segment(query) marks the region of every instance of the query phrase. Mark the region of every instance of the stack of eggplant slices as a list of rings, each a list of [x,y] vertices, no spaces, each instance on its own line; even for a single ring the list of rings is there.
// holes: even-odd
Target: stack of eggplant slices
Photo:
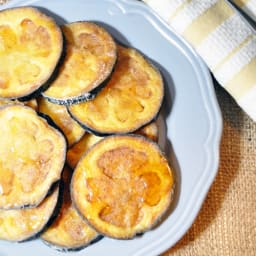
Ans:
[[[166,157],[158,145],[158,127],[155,121],[163,102],[164,88],[162,75],[138,50],[118,44],[104,27],[94,22],[82,21],[69,23],[59,26],[53,18],[34,7],[18,7],[0,11],[0,178],[0,239],[19,242],[39,238],[52,248],[65,251],[82,249],[106,236],[117,239],[130,239],[151,229],[157,225],[171,204],[174,186],[174,175]]]

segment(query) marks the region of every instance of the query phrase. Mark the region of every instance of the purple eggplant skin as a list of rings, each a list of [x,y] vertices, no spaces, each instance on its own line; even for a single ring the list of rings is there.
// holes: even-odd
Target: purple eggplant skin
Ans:
[[[66,40],[64,35],[61,29],[60,28],[61,36],[60,40],[62,43],[60,46],[61,50],[62,49],[55,67],[49,75],[48,79],[41,84],[37,89],[30,93],[26,95],[23,95],[18,97],[2,98],[4,99],[13,100],[26,101],[33,99],[41,95],[44,91],[48,89],[51,84],[55,79],[57,76],[59,72],[59,70],[63,62],[66,55]],[[40,11],[38,12],[42,12],[41,8],[33,7],[34,9]],[[59,26],[53,18],[52,19],[57,26],[59,27]],[[12,7],[14,8],[8,8],[10,9],[14,9],[18,7]],[[6,10],[2,10],[0,13],[3,11],[5,11]],[[1,96],[0,98],[1,100]]]
[[[47,95],[42,92],[41,95],[45,98],[52,103],[56,104],[69,106],[75,104],[77,104],[88,101],[93,100],[108,83],[113,73],[115,68],[116,62],[115,63],[107,78],[99,85],[95,88],[88,92],[81,95],[72,97],[65,99],[59,99],[47,96]]]
[[[62,201],[63,195],[62,197],[63,191],[63,183],[60,181],[54,184],[51,189],[52,191],[53,192],[57,185],[58,187],[59,185],[59,192],[57,202],[55,207],[51,216],[42,229],[38,231],[38,232],[34,234],[30,237],[23,240],[17,242],[21,243],[34,240],[40,237],[40,236],[54,221],[57,217],[60,211],[61,205],[62,205]],[[47,196],[49,196],[48,194]]]
[[[51,248],[52,248],[58,251],[66,253],[64,252],[75,252],[80,251],[87,248],[87,247],[92,245],[98,242],[105,237],[102,235],[98,235],[96,238],[88,243],[85,244],[77,247],[65,247],[48,242],[49,241],[42,240],[44,244],[45,244]]]

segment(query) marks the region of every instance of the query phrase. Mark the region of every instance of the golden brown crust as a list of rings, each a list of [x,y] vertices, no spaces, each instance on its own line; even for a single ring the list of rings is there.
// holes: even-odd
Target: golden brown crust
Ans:
[[[62,53],[63,45],[63,40],[61,30],[56,24],[54,20],[37,9],[30,7],[17,7],[19,8],[7,9],[0,12],[0,53],[1,63],[5,64],[0,66],[0,97],[5,98],[21,98],[30,95],[40,88],[46,83],[53,73],[58,63]]]
[[[68,112],[66,108],[66,106],[54,104],[50,102],[44,98],[40,97],[38,100],[38,108],[39,112],[43,113],[51,117],[57,125],[63,132],[67,139],[69,147],[81,139],[82,136],[84,135],[85,131],[74,119],[72,119]]]
[[[5,99],[0,99],[0,106],[5,105],[9,105],[18,104],[28,106],[35,110],[36,112],[38,109],[38,105],[36,99],[32,99],[27,101],[11,100]]]
[[[168,208],[171,202],[173,186],[173,175],[167,161],[156,144],[149,140],[141,136],[129,135],[125,136],[114,136],[103,139],[93,146],[83,157],[78,163],[73,175],[71,184],[73,201],[78,210],[95,229],[108,236],[116,238],[130,238],[151,228]]]
[[[138,130],[133,133],[138,134],[146,137],[156,142],[158,141],[159,135],[158,126],[156,122],[154,121],[144,126]]]
[[[38,205],[46,195],[52,184],[60,179],[61,172],[65,161],[66,153],[66,141],[62,134],[57,130],[48,124],[44,118],[39,117],[35,111],[28,107],[20,105],[8,105],[0,107],[0,197],[0,208],[6,209],[19,208]]]
[[[86,133],[80,140],[71,147],[68,149],[67,156],[67,162],[70,167],[74,169],[76,165],[80,159],[85,153],[91,147],[96,143],[105,137],[100,137],[90,133]],[[158,128],[156,122],[153,122],[136,131],[134,133],[142,135],[154,141],[158,141]]]
[[[110,34],[104,29],[102,27],[90,22],[74,22],[62,26],[63,31],[67,42],[67,53],[57,78],[51,85],[48,90],[43,93],[43,95],[53,101],[59,101],[64,104],[68,102],[68,100],[76,100],[76,98],[85,97],[96,88],[100,86],[108,77],[111,73],[116,61],[116,45]]]
[[[70,148],[69,149],[67,153],[67,163],[73,170],[84,153],[92,146],[100,140],[103,138],[89,133],[86,133],[79,141]]]
[[[0,210],[0,239],[4,240],[15,241],[21,241],[29,239],[37,235],[47,224],[51,218],[55,210],[57,204],[59,193],[59,187],[57,186],[51,195],[44,199],[44,201],[37,207],[29,209],[2,210]]]
[[[97,135],[105,135],[109,134],[133,132],[151,121],[155,118],[158,113],[162,103],[164,91],[162,78],[160,74],[140,53],[133,49],[120,46],[118,46],[118,60],[114,71],[109,82],[95,99],[75,105],[69,106],[69,110],[72,116],[82,125]]]
[[[84,220],[77,212],[73,206],[71,201],[69,188],[70,184],[71,176],[71,171],[67,168],[65,168],[63,173],[64,187],[64,196],[62,205],[58,216],[52,224],[40,237],[48,244],[50,244],[59,249],[68,250],[74,250],[78,248],[83,248],[94,240],[98,237],[98,233],[87,224]]]

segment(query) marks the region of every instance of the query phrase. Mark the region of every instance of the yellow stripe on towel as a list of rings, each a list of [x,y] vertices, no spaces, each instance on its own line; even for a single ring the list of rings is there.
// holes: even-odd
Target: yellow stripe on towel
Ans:
[[[235,0],[231,1],[233,0],[230,1],[236,4],[236,6],[240,7],[240,8],[246,13],[255,21],[256,21],[256,0]]]
[[[157,0],[159,1],[151,0],[144,0],[145,4],[146,3],[150,6],[158,13],[162,16],[162,18],[166,20],[171,16],[175,16],[176,11],[177,12],[184,7],[187,3],[191,1],[192,0],[177,0],[173,1],[167,0]]]
[[[217,79],[217,80],[222,81],[222,85],[225,87],[230,84],[235,83],[235,81],[231,82],[232,80],[241,70],[247,68],[245,67],[256,58],[256,37],[252,36],[245,44],[241,45],[237,51],[233,51],[231,56],[228,57],[230,58],[225,59],[225,62],[215,70],[214,69],[214,74]],[[255,72],[253,72],[252,75],[255,76]],[[245,82],[247,78],[248,77],[244,77]]]
[[[244,66],[242,70],[239,72],[226,84],[223,86],[227,89],[226,90],[230,92],[236,100],[238,100],[242,97],[254,86],[255,86],[255,82],[256,62],[256,58],[254,58],[248,65]]]
[[[209,8],[201,15],[192,23],[187,28],[184,32],[183,35],[187,40],[195,46],[199,44],[203,41],[203,39],[207,37],[209,33],[216,29],[219,26],[234,13],[234,10],[227,6],[224,1],[221,0],[216,3]],[[211,1],[209,2],[213,2],[215,1]],[[216,15],[216,13],[218,14],[220,15]]]
[[[234,7],[226,0],[144,0],[156,11],[157,11],[176,32],[182,36],[192,45],[208,66],[217,80],[234,98],[247,113],[256,121],[256,32]],[[251,0],[237,1],[233,1],[243,8],[253,5],[251,9],[256,8],[256,0]]]
[[[245,5],[247,5],[245,4],[251,1],[249,0],[233,0],[233,1],[237,6],[241,8],[242,7]]]

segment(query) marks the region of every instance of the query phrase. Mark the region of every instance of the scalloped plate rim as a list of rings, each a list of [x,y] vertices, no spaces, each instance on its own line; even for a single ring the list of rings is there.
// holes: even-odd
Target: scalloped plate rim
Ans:
[[[174,245],[187,231],[194,221],[200,209],[210,187],[216,175],[219,162],[219,147],[222,130],[222,123],[220,111],[214,91],[210,74],[207,68],[203,62],[194,51],[192,47],[187,44],[183,39],[176,35],[174,33],[161,19],[156,13],[142,3],[134,0],[119,0],[115,1],[111,0],[105,0],[102,2],[109,2],[115,5],[125,5],[125,10],[131,8],[128,12],[143,16],[159,29],[166,36],[171,38],[172,42],[177,44],[177,47],[184,51],[186,56],[192,64],[197,64],[193,67],[200,81],[201,78],[200,87],[206,82],[208,87],[201,87],[202,97],[209,102],[205,106],[207,109],[210,126],[210,130],[205,143],[203,146],[207,152],[208,161],[206,170],[204,173],[203,177],[200,182],[207,182],[203,185],[196,185],[199,187],[203,186],[203,191],[196,200],[194,209],[190,214],[189,220],[186,220],[182,227],[178,226],[178,230],[175,238],[170,241],[170,233],[165,234],[161,239],[159,239],[154,243],[133,253],[133,255],[154,255],[160,253]],[[13,0],[0,8],[0,9],[22,5],[36,4],[42,0]],[[185,213],[183,218],[188,216]],[[206,179],[206,174],[210,174]],[[90,3],[94,1],[86,1]]]

